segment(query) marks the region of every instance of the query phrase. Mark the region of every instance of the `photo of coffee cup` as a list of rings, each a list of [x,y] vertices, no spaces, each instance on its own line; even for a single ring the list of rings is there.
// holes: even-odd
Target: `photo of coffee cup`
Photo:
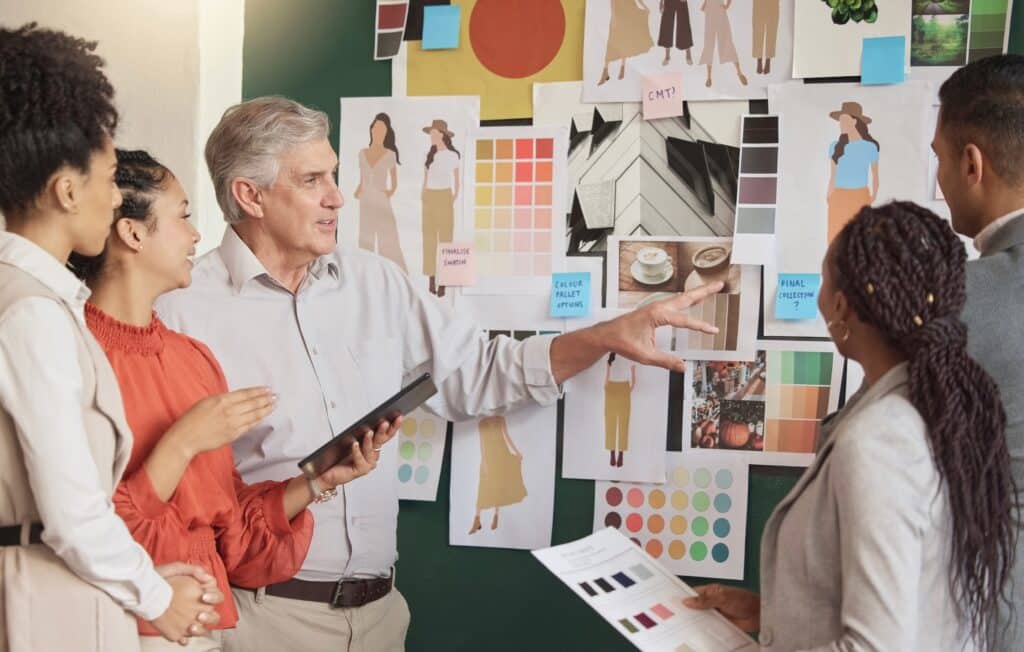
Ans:
[[[727,268],[731,251],[727,246],[715,244],[703,247],[697,250],[692,257],[692,263],[696,271],[702,275],[713,274]]]
[[[636,259],[641,273],[648,278],[660,278],[670,271],[672,263],[672,259],[663,249],[656,247],[643,247],[637,254]]]

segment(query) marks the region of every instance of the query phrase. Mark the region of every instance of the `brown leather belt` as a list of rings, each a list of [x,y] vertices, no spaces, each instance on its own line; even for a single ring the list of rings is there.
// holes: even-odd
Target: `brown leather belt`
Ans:
[[[393,574],[387,578],[359,579],[344,579],[337,582],[319,582],[294,579],[264,587],[266,593],[273,596],[315,602],[325,603],[334,608],[348,608],[359,607],[384,597],[393,589]]]
[[[0,527],[0,546],[17,546],[22,545],[22,531],[24,526],[20,525]],[[43,528],[42,523],[32,523],[29,527],[28,544],[35,544],[41,543],[41,535]]]

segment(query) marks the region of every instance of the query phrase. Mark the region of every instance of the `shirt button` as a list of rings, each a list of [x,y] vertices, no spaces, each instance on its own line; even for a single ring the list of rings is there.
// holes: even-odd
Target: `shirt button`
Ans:
[[[336,403],[333,401],[330,402],[330,407],[333,409],[337,408],[336,407]]]
[[[311,350],[313,355],[317,355],[318,354],[318,350],[314,345]]]

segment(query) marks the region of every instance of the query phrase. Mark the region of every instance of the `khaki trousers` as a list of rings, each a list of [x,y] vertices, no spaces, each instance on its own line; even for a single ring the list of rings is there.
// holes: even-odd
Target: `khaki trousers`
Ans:
[[[188,646],[182,646],[175,642],[171,642],[160,636],[140,636],[140,642],[141,652],[223,652],[223,630],[217,630],[200,637],[190,637]]]
[[[393,589],[387,596],[358,608],[332,608],[326,604],[266,595],[262,589],[258,592],[236,588],[232,591],[241,617],[235,629],[224,631],[224,652],[280,652],[284,650],[293,650],[305,652],[404,652],[405,638],[410,619],[410,613],[405,599],[397,589]]]

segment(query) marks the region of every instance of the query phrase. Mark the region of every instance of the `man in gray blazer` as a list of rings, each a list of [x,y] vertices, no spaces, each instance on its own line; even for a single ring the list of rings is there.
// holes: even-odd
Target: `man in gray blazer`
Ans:
[[[1019,499],[1024,488],[1024,218],[1024,165],[1017,164],[1024,147],[1024,55],[1005,55],[979,60],[957,71],[941,86],[939,120],[932,145],[938,157],[938,181],[951,211],[953,226],[959,234],[972,238],[982,257],[967,264],[967,298],[963,318],[968,327],[968,351],[998,383],[1007,417],[1006,436]],[[1004,609],[999,641],[994,649],[1007,652],[1024,650],[1024,532],[1020,531],[1011,581],[1010,607]]]

